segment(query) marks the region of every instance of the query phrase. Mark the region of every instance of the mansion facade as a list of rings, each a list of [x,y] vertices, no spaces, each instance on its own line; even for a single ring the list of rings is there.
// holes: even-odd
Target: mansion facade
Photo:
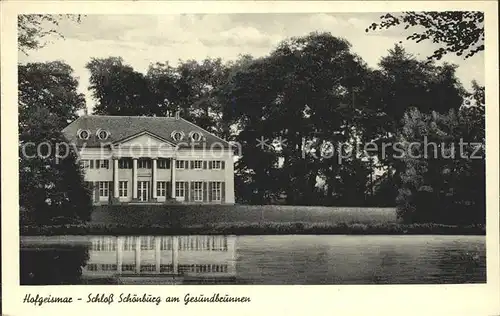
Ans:
[[[105,116],[95,115],[85,115],[78,118],[64,129],[63,133],[70,143],[75,144],[78,150],[79,160],[85,172],[85,179],[93,188],[93,204],[148,203],[166,203],[170,202],[191,203],[234,203],[234,182],[233,149],[229,143],[179,116],[171,117]]]
[[[224,277],[236,275],[236,236],[212,236],[195,235],[191,236],[90,236],[89,258],[87,264],[82,267],[82,276],[91,278],[100,277],[111,277],[118,276],[122,277],[161,276],[173,276],[177,275],[188,276],[199,276]]]

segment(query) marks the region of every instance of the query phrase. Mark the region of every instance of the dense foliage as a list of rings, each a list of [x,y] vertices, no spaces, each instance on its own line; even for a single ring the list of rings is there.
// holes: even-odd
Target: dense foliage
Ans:
[[[486,212],[486,198],[485,139],[485,120],[484,103],[469,107],[463,107],[457,111],[451,110],[446,114],[426,114],[414,109],[407,112],[404,119],[404,125],[399,136],[399,141],[405,145],[407,154],[402,159],[405,165],[398,197],[398,215],[408,222],[436,222],[457,224],[472,223],[485,223]],[[481,99],[482,89],[476,86],[475,99]],[[412,143],[420,145],[412,147]]]
[[[77,117],[77,112],[85,105],[83,95],[76,91],[77,83],[69,66],[60,62],[46,64],[40,63],[19,65],[19,167],[19,188],[21,215],[21,222],[41,224],[73,222],[79,220],[89,220],[91,208],[90,188],[85,187],[82,172],[77,162],[77,155],[73,147],[68,144],[61,132],[68,122]]]
[[[95,101],[94,114],[164,116],[180,111],[182,116],[219,136],[240,143],[242,151],[235,164],[235,183],[237,202],[248,204],[331,205],[350,206],[398,206],[398,215],[408,222],[484,223],[485,211],[484,108],[484,88],[474,82],[472,92],[466,91],[457,77],[455,65],[419,60],[397,45],[381,58],[377,68],[371,68],[351,50],[350,43],[329,33],[312,33],[305,36],[284,40],[265,57],[242,56],[232,63],[214,59],[180,61],[176,66],[160,62],[152,63],[146,73],[137,72],[120,57],[94,58],[86,64],[90,74],[90,90]],[[20,124],[21,144],[32,139],[59,141],[61,136],[57,132],[84,106],[83,97],[75,91],[77,84],[68,65],[54,63],[20,65]],[[387,28],[400,24],[421,27],[409,38],[419,41],[428,38],[445,46],[433,55],[437,60],[448,51],[471,56],[483,50],[484,29],[482,13],[469,12],[416,13],[407,12],[400,15],[384,15],[380,24],[374,23],[369,29]],[[65,204],[63,175],[75,178],[74,195],[65,206],[84,220],[88,211],[75,206],[88,204],[80,172],[76,167],[73,154],[66,164],[55,164],[50,160],[21,160],[22,201],[28,209],[48,208],[57,215],[54,206]],[[422,150],[408,145],[413,142],[422,143],[424,139],[438,143],[445,154],[435,158],[410,156],[411,151],[422,154]],[[460,141],[468,143],[464,149],[466,157],[449,157],[451,143],[458,149]],[[54,196],[55,204],[47,206],[45,192]],[[26,194],[36,194],[36,202],[33,206]],[[399,156],[394,144],[399,144],[404,154]],[[472,151],[480,159],[470,158]],[[46,190],[53,184],[58,189]],[[35,181],[35,175],[44,175]]]
[[[432,59],[441,59],[446,53],[454,53],[459,56],[463,55],[467,58],[471,57],[479,52],[484,51],[484,13],[476,11],[467,11],[413,12],[409,11],[398,14],[385,14],[380,17],[380,23],[372,23],[366,30],[386,29],[397,26],[401,24],[407,29],[411,28],[415,30],[407,39],[416,41],[417,43],[425,40],[431,40],[432,42],[444,45],[433,52],[435,53],[427,58]]]
[[[207,59],[203,61],[182,61],[175,67],[160,63],[152,64],[146,74],[137,72],[120,58],[94,59],[86,65],[91,74],[91,90],[98,104],[93,111],[97,114],[124,115],[170,115],[178,109],[188,118],[219,136],[238,142],[242,148],[242,154],[236,162],[236,193],[238,202],[253,204],[283,203],[293,205],[392,206],[405,199],[401,192],[408,184],[409,160],[395,157],[394,146],[381,150],[383,145],[402,141],[408,128],[408,115],[416,111],[423,116],[414,118],[423,122],[432,113],[457,126],[444,141],[456,140],[465,135],[453,134],[472,126],[476,131],[482,128],[471,114],[477,107],[462,108],[464,104],[475,97],[468,94],[456,77],[456,66],[419,60],[406,52],[401,45],[397,45],[381,58],[378,69],[370,69],[360,57],[351,52],[349,43],[328,33],[312,33],[307,36],[289,39],[281,43],[267,56],[257,59],[245,56],[232,63],[222,63],[220,59]],[[364,149],[368,142],[378,147],[369,153]],[[442,220],[437,217],[425,220]],[[479,202],[473,208],[482,207]],[[461,185],[457,182],[450,186]]]

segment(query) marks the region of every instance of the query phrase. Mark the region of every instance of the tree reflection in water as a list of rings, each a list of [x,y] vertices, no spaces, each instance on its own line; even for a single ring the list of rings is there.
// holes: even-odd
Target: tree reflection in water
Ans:
[[[22,249],[20,253],[20,281],[21,285],[50,285],[73,284],[82,284],[82,266],[85,266],[89,258],[88,246],[84,245],[60,245],[56,247],[46,247]]]

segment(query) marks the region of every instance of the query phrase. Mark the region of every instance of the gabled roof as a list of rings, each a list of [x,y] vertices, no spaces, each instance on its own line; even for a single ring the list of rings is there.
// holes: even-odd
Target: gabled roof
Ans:
[[[117,142],[145,132],[148,132],[179,146],[179,148],[186,147],[191,148],[191,140],[189,136],[191,132],[200,132],[204,138],[204,143],[206,148],[210,148],[211,144],[217,143],[221,144],[217,148],[231,148],[231,145],[226,141],[212,134],[200,127],[182,118],[168,117],[125,116],[84,115],[80,117],[64,128],[62,132],[69,142],[74,143],[78,146],[95,147],[99,147],[104,143],[108,144]],[[100,129],[105,130],[109,133],[109,137],[105,140],[100,140],[95,133]],[[80,129],[90,131],[90,136],[88,140],[80,139],[77,134]],[[185,136],[180,142],[173,139],[171,135],[174,131],[184,132]],[[195,148],[204,146],[203,145],[199,143],[194,145]]]
[[[146,135],[165,143],[175,146],[176,144],[174,143],[170,140],[153,133],[147,130],[144,130],[140,132],[132,135],[127,136],[124,138],[113,141],[113,145],[118,144],[125,143],[138,137],[144,135]]]

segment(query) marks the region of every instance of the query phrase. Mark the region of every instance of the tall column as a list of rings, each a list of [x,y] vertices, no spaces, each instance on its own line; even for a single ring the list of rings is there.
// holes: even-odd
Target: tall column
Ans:
[[[119,198],[119,166],[118,162],[119,162],[118,158],[114,158],[113,161],[113,180],[114,188],[113,192],[114,194],[114,198]]]
[[[176,158],[172,158],[171,161],[171,197],[173,198],[177,197],[175,195],[175,184],[176,178],[175,180],[176,162]]]
[[[133,167],[132,174],[133,172],[132,190],[132,195],[133,199],[137,199],[138,198],[137,193],[137,158],[133,158]]]
[[[139,235],[137,238],[136,236],[135,253],[135,259],[136,269],[136,273],[140,273],[141,263],[141,238]]]
[[[155,199],[157,198],[157,158],[153,158],[152,161],[152,198]]]
[[[228,272],[232,274],[236,274],[236,236],[227,236],[227,250],[231,257],[230,261],[228,265]]]
[[[116,243],[117,259],[117,272],[120,273],[122,272],[123,257],[123,253],[124,237],[117,237]]]
[[[155,269],[157,273],[160,273],[161,255],[161,242],[162,238],[166,238],[165,236],[159,237],[161,236],[156,236],[155,239]]]
[[[178,273],[178,258],[179,244],[179,240],[177,236],[172,236],[172,263],[173,273],[176,274]]]

